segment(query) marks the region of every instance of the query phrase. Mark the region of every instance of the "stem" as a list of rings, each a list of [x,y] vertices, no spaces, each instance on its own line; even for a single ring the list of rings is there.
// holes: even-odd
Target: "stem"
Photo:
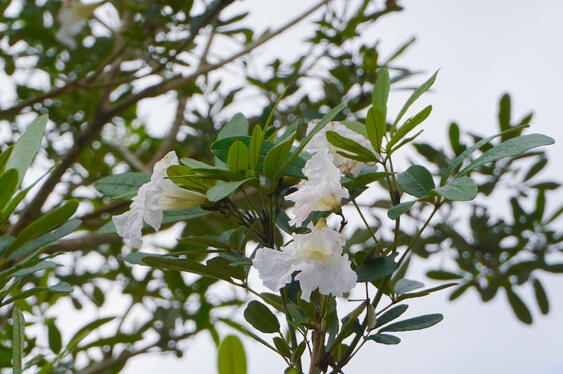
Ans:
[[[379,244],[379,241],[377,240],[373,231],[369,225],[361,210],[356,201],[354,197],[352,200],[353,204],[357,210],[359,214],[367,229],[370,233],[376,244]]]

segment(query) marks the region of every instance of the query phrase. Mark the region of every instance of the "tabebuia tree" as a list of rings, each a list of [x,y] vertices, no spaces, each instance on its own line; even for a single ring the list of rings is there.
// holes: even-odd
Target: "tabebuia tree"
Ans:
[[[540,279],[541,272],[560,273],[563,269],[556,261],[562,234],[555,229],[562,209],[547,209],[549,192],[560,187],[556,181],[537,180],[548,161],[543,147],[554,143],[549,136],[531,132],[531,114],[514,121],[508,94],[500,100],[498,131],[480,135],[466,132],[455,122],[447,129],[449,144],[425,144],[417,140],[433,110],[416,102],[438,79],[435,73],[412,92],[397,114],[388,109],[389,91],[415,74],[396,63],[413,41],[409,40],[388,57],[379,55],[377,42],[361,36],[382,17],[403,10],[395,1],[317,1],[275,29],[261,30],[247,25],[244,4],[230,0],[199,1],[107,1],[82,3],[78,0],[32,2],[12,0],[0,3],[0,52],[9,96],[1,101],[0,210],[0,367],[8,371],[118,373],[135,357],[158,351],[182,356],[186,341],[203,331],[210,333],[218,347],[218,373],[246,373],[246,357],[238,336],[246,335],[279,355],[290,373],[341,372],[357,352],[399,343],[403,332],[431,327],[443,320],[440,312],[420,316],[415,299],[447,288],[452,300],[474,287],[487,302],[504,289],[510,306],[522,322],[531,324],[533,316],[518,294],[518,286],[532,284],[541,313],[549,313],[549,300]],[[298,24],[309,22],[314,31],[304,39],[305,52],[263,63],[252,54]],[[405,277],[413,255],[425,259],[443,252],[453,258],[450,267],[430,270],[427,277],[442,281],[436,288]],[[506,179],[522,181],[506,191],[512,217],[491,214],[479,199],[501,189]],[[147,109],[162,117],[163,136],[157,139],[141,113]],[[221,298],[213,297],[213,290],[224,285],[242,290]],[[244,97],[255,97],[254,114],[244,116]],[[64,313],[83,316],[80,326],[69,324]],[[152,101],[167,98],[172,116]],[[417,162],[397,169],[398,155]],[[222,310],[240,311],[229,319]],[[409,305],[414,317],[403,316]]]

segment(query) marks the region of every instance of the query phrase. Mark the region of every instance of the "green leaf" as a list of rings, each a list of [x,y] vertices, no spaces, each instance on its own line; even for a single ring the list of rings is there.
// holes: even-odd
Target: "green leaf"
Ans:
[[[506,157],[513,157],[521,154],[533,148],[547,145],[554,144],[553,138],[540,134],[530,134],[521,136],[507,140],[487,151],[482,155],[460,171],[459,175],[462,176],[483,165]]]
[[[69,293],[73,291],[73,289],[67,282],[61,282],[53,286],[43,287],[35,287],[24,291],[18,294],[13,297],[2,302],[0,306],[3,306],[11,303],[17,300],[23,299],[37,294],[41,292],[48,291],[64,294],[62,293]]]
[[[12,355],[13,359],[13,374],[21,374],[23,365],[22,366],[24,344],[25,334],[25,322],[24,317],[19,307],[15,306],[12,313],[13,325]]]
[[[248,149],[246,145],[240,141],[236,141],[238,142],[233,143],[229,149],[227,160],[227,164],[229,171],[233,172],[237,172],[242,171],[247,169],[249,164],[249,153]]]
[[[48,115],[44,114],[36,118],[29,126],[24,133],[18,140],[14,146],[8,159],[5,166],[5,170],[12,169],[12,168],[18,170],[18,177],[19,175],[18,186],[19,186],[40,147],[42,138],[45,132],[48,119]]]
[[[244,136],[248,135],[249,127],[249,123],[242,113],[236,113],[230,121],[225,124],[218,133],[217,139],[221,139],[229,137],[238,136]]]
[[[19,181],[18,171],[15,169],[9,169],[0,175],[0,186],[2,186],[0,189],[0,211],[4,210],[4,209],[16,191],[18,187]]]
[[[452,174],[455,169],[468,157],[475,151],[480,148],[489,143],[489,142],[497,137],[513,131],[521,130],[523,128],[528,126],[526,125],[521,125],[502,132],[481,140],[465,150],[463,153],[458,156],[451,162],[446,170],[443,174],[441,178],[440,185],[444,185],[447,180]]]
[[[460,145],[460,130],[459,126],[455,123],[452,122],[449,127],[448,133],[452,149],[457,155]]]
[[[384,115],[379,108],[373,107],[368,110],[366,121],[366,131],[368,138],[373,147],[376,152],[380,152],[381,148],[382,140],[386,132],[386,124]]]
[[[426,274],[428,278],[438,280],[458,280],[463,278],[463,275],[441,270],[437,270],[435,271],[428,271]]]
[[[233,335],[229,335],[224,339],[219,348],[218,353],[218,374],[247,374],[246,356],[243,345],[239,338]]]
[[[210,259],[206,262],[207,269],[213,272],[218,274],[222,274],[224,279],[231,277],[241,280],[246,279],[246,274],[242,267],[232,265],[232,261],[226,258],[217,256]]]
[[[449,200],[454,201],[468,201],[473,200],[476,196],[478,192],[478,187],[472,179],[468,177],[460,177],[453,180],[449,182],[444,186],[432,190],[432,192]]]
[[[146,173],[136,172],[129,172],[125,173],[112,175],[97,180],[93,185],[98,191],[106,196],[112,197],[125,196],[129,195],[134,196],[137,192],[140,186],[150,181],[150,175]]]
[[[365,261],[356,271],[358,278],[358,282],[371,282],[385,277],[392,274],[397,267],[397,265],[391,255],[386,257],[378,257],[371,259]]]
[[[430,315],[425,315],[408,319],[391,324],[379,330],[378,333],[385,332],[393,332],[410,331],[424,329],[432,326],[438,323],[443,320],[443,314],[428,314]]]
[[[433,85],[437,77],[438,71],[436,71],[433,76],[432,76],[425,82],[415,90],[407,100],[400,111],[395,120],[392,127],[391,133],[393,134],[399,122],[403,116],[412,104],[425,92]]]
[[[394,206],[388,210],[387,214],[389,218],[394,220],[398,218],[401,215],[409,210],[417,201],[418,200],[413,200],[415,201],[410,201],[401,203]]]
[[[403,126],[402,126],[394,133],[389,141],[386,146],[386,151],[389,153],[394,145],[398,142],[417,126],[421,123],[428,117],[432,110],[432,106],[429,105],[413,117],[408,119]]]
[[[378,180],[392,175],[392,173],[384,172],[377,172],[377,167],[367,167],[362,169],[358,176],[352,179],[347,178],[343,180],[342,184],[348,189],[350,190],[364,187],[373,182]]]
[[[249,145],[249,156],[250,168],[255,171],[259,169],[260,163],[260,158],[263,142],[263,135],[262,128],[258,125],[254,127],[251,139]]]
[[[377,322],[375,328],[380,327],[399,317],[408,309],[408,305],[404,304],[400,304],[390,309],[379,317],[378,316]]]
[[[16,249],[20,247],[25,243],[53,229],[67,221],[75,212],[78,206],[78,201],[74,200],[70,200],[63,205],[50,211],[28,225],[19,233],[11,244],[6,250],[6,255],[13,253]]]
[[[273,339],[274,344],[280,354],[284,356],[284,357],[291,358],[291,350],[289,346],[285,340],[277,336],[276,335]]]
[[[416,292],[400,295],[397,299],[397,301],[400,301],[412,298],[416,298],[426,296],[430,294],[431,293],[439,291],[457,285],[457,283],[447,283],[431,288],[422,290],[418,292]]]
[[[265,176],[272,181],[275,181],[280,174],[282,166],[286,160],[288,156],[295,138],[293,135],[289,140],[278,144],[271,148],[264,158],[263,167],[263,171]]]
[[[81,225],[81,221],[77,219],[73,219],[62,225],[56,229],[46,234],[32,240],[22,245],[21,247],[11,254],[6,251],[6,253],[4,253],[4,257],[8,256],[8,260],[16,258],[22,257],[63,237],[69,234],[75,230]]]
[[[6,169],[5,167],[9,157],[14,147],[12,144],[11,146],[7,147],[4,151],[0,153],[0,173],[3,173]]]
[[[369,340],[372,340],[378,343],[389,345],[395,345],[400,343],[401,339],[395,336],[387,334],[372,334],[374,335],[370,335],[366,338]]]
[[[87,337],[90,333],[103,325],[107,324],[115,319],[115,317],[105,317],[93,321],[84,326],[78,331],[75,334],[70,340],[66,348],[65,347],[65,352],[69,352],[74,350],[83,339]]]
[[[250,182],[255,182],[259,180],[255,177],[251,177],[253,178],[248,178],[241,181],[226,182],[222,181],[218,181],[216,185],[212,187],[206,192],[206,196],[210,202],[216,202],[230,195],[236,191],[241,186]]]
[[[36,272],[47,269],[53,269],[57,267],[62,266],[51,261],[42,261],[30,267],[24,268],[14,272],[11,276],[14,277],[23,277]]]
[[[510,128],[511,106],[510,97],[508,94],[504,94],[500,101],[500,106],[498,115],[500,130],[502,131],[506,130]]]
[[[425,167],[418,165],[413,165],[404,172],[398,175],[397,184],[406,192],[418,198],[424,197],[430,195],[435,186],[432,175]]]
[[[547,158],[542,157],[539,161],[532,166],[526,174],[523,180],[523,182],[525,182],[529,180],[533,177],[539,172],[546,166],[548,162]]]
[[[365,161],[363,162],[377,161],[377,157],[375,155],[372,151],[353,140],[342,136],[337,133],[333,131],[327,131],[326,136],[327,140],[333,145],[338,148],[340,148],[359,156]]]
[[[273,351],[277,353],[277,352],[276,348],[257,335],[247,329],[238,323],[234,321],[227,319],[218,319],[222,322],[247,336],[251,337],[251,338],[267,347]]]
[[[255,328],[260,331],[264,333],[274,333],[279,331],[280,327],[279,322],[276,316],[263,304],[257,301],[251,301],[247,306],[244,312],[244,318]]]
[[[398,280],[394,287],[394,290],[397,295],[400,295],[405,294],[411,291],[424,287],[424,283],[412,280],[406,279],[402,279]]]
[[[373,107],[378,109],[382,116],[383,121],[385,122],[387,110],[387,104],[390,88],[390,79],[388,70],[385,68],[381,68],[377,74],[376,81],[373,88],[372,99],[372,103]]]
[[[365,125],[363,123],[356,121],[348,120],[340,121],[340,123],[344,125],[351,130],[363,136],[367,139],[367,134]]]
[[[61,334],[54,321],[53,321],[47,325],[48,331],[48,338],[49,346],[53,352],[57,354],[61,351],[62,347],[62,339]]]
[[[535,296],[539,307],[542,314],[547,315],[549,312],[549,303],[548,298],[544,289],[541,283],[538,279],[534,279],[533,284]]]
[[[529,310],[526,305],[518,295],[509,287],[505,287],[506,292],[508,300],[515,314],[520,321],[526,324],[531,324],[533,320],[532,321],[532,316]]]

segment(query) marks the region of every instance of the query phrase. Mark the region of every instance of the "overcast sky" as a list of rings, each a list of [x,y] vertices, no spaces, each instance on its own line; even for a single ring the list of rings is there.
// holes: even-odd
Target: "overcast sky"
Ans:
[[[380,39],[383,54],[389,53],[413,35],[418,40],[399,62],[411,68],[428,72],[412,83],[419,82],[437,69],[441,69],[433,93],[420,100],[416,107],[433,104],[433,112],[425,127],[423,138],[437,144],[445,144],[448,123],[454,119],[464,127],[481,134],[491,134],[497,131],[496,113],[500,96],[505,92],[512,94],[514,117],[519,118],[532,109],[536,112],[531,130],[553,136],[557,143],[548,150],[552,161],[544,176],[561,179],[560,157],[563,151],[563,126],[560,113],[563,96],[563,22],[563,1],[557,0],[471,0],[403,0],[404,12],[385,17],[377,26],[363,37],[371,42]],[[469,293],[454,303],[448,303],[446,293],[439,293],[411,302],[406,317],[439,312],[445,314],[445,320],[431,329],[401,334],[403,342],[397,346],[366,345],[347,368],[346,373],[432,373],[563,374],[563,296],[563,279],[545,275],[541,278],[550,296],[551,308],[549,316],[541,316],[529,292],[523,295],[532,307],[535,320],[533,326],[524,326],[513,316],[502,292],[490,303],[482,304],[475,293]],[[149,355],[133,359],[124,369],[123,373],[216,374],[216,350],[208,334],[204,333],[189,342],[185,356],[181,360],[170,356]],[[262,27],[278,25],[313,3],[301,0],[268,1],[260,0],[246,0],[236,5],[241,9],[252,9],[248,23]],[[283,373],[283,361],[269,350],[244,338],[250,374]],[[279,37],[269,47],[259,50],[256,57],[262,60],[280,56],[290,56],[300,48],[299,43],[310,28],[303,26]],[[166,130],[160,126],[163,119],[171,116],[173,106],[163,98],[142,107],[139,114],[153,124],[154,135],[162,135]],[[67,334],[93,317],[84,311],[81,317],[68,315]],[[431,265],[417,261],[410,270],[409,278],[424,281],[424,271]],[[397,113],[407,93],[395,92],[391,95],[390,112]],[[107,297],[115,309],[126,303],[118,294],[113,293]],[[493,205],[502,213],[505,204],[502,200]],[[557,192],[558,203],[547,209],[553,209],[562,202],[562,192]],[[247,103],[241,110],[252,114],[253,107]],[[61,313],[69,313],[64,303],[59,306]],[[435,258],[432,265],[436,265],[441,259]],[[225,329],[222,334],[234,333]]]
[[[514,115],[519,118],[533,109],[535,113],[532,130],[555,137],[557,144],[548,150],[553,161],[544,176],[561,179],[561,167],[558,161],[562,153],[563,133],[560,113],[563,96],[563,25],[561,21],[563,2],[556,0],[531,1],[521,0],[488,1],[404,0],[405,12],[385,17],[365,39],[372,41],[381,39],[381,51],[388,52],[414,35],[418,41],[400,61],[404,65],[430,73],[441,68],[433,93],[419,103],[419,107],[431,103],[434,109],[422,135],[434,143],[445,142],[448,122],[455,120],[466,128],[482,134],[491,134],[497,130],[496,115],[500,96],[505,92],[512,94]],[[439,312],[445,314],[445,321],[431,329],[401,334],[403,342],[397,346],[367,345],[348,367],[345,373],[441,373],[554,374],[563,372],[562,339],[563,323],[563,279],[545,275],[542,279],[550,295],[551,309],[548,317],[540,316],[530,293],[523,295],[532,307],[535,320],[532,327],[519,323],[511,312],[502,292],[490,303],[482,304],[474,292],[451,304],[446,299],[447,293],[434,295],[411,302],[407,316]],[[140,357],[127,365],[125,374],[164,372],[168,374],[192,373],[216,374],[215,358],[216,351],[208,335],[202,334],[188,344],[188,350],[183,359],[160,356]],[[275,26],[312,3],[300,0],[270,1],[266,7],[261,0],[246,0],[239,7],[252,9],[251,23]],[[284,366],[282,360],[265,348],[244,339],[249,359],[249,374],[282,373]],[[258,51],[260,59],[290,54],[308,29],[303,26],[276,40],[272,47]],[[429,265],[419,262],[410,270],[409,278],[424,280],[422,273]],[[391,113],[397,113],[405,94],[395,92],[391,99]],[[556,200],[561,201],[562,194],[558,192]]]

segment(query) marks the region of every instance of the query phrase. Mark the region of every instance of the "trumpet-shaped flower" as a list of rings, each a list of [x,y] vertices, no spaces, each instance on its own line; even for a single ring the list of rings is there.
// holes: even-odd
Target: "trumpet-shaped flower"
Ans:
[[[317,133],[313,137],[307,145],[307,151],[314,152],[326,149],[333,158],[334,165],[344,174],[349,174],[356,177],[365,166],[374,166],[376,163],[365,163],[347,158],[337,153],[340,149],[334,146],[326,139],[326,131],[333,131],[346,138],[353,140],[373,152],[373,148],[370,142],[363,136],[350,129],[346,126],[336,121],[331,121]],[[318,120],[314,120],[309,123],[307,130],[309,134],[319,122]]]
[[[267,248],[257,250],[253,263],[265,285],[276,292],[286,284],[291,282],[293,272],[300,272],[295,276],[295,280],[299,281],[303,299],[309,300],[312,292],[318,288],[321,294],[342,297],[344,293],[348,293],[355,286],[357,279],[356,273],[352,270],[347,254],[342,254],[342,248],[345,242],[343,235],[323,224],[322,227],[310,226],[311,232],[307,234],[293,234],[293,241],[279,251]]]
[[[302,173],[307,177],[307,181],[302,181],[298,187],[297,191],[290,194],[285,197],[288,200],[295,202],[294,210],[295,218],[291,222],[292,224],[301,225],[313,211],[328,211],[333,210],[339,207],[342,199],[348,197],[348,191],[342,187],[340,180],[342,175],[338,168],[333,164],[332,157],[326,149],[318,149],[306,163]]]
[[[75,35],[78,34],[85,25],[89,16],[101,3],[89,4],[83,4],[78,0],[70,0],[64,2],[62,7],[57,16],[57,20],[60,24],[60,27],[55,36],[57,40],[71,48],[75,48],[76,46]]]
[[[190,208],[201,205],[207,201],[203,194],[181,188],[166,178],[166,171],[169,166],[174,165],[178,165],[178,159],[175,152],[170,152],[161,160],[155,164],[151,180],[140,187],[137,194],[134,198],[129,211],[121,215],[112,218],[118,234],[125,239],[129,239],[134,247],[140,247],[142,243],[142,229],[145,221],[158,232],[160,228],[163,218],[163,210],[173,210]]]

